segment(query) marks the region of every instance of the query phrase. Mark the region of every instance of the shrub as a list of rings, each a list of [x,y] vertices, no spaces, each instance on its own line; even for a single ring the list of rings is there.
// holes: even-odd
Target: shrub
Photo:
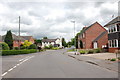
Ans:
[[[35,49],[30,49],[28,50],[2,50],[2,56],[10,55],[14,55],[25,54],[34,53],[38,51]]]
[[[68,52],[76,51],[74,50],[76,49],[72,49],[68,50]]]
[[[118,60],[120,60],[120,57],[118,57]]]
[[[58,47],[53,47],[52,50],[58,50],[60,48]]]
[[[2,50],[9,50],[10,49],[7,43],[0,43],[1,47],[2,45]]]
[[[95,54],[96,53],[100,53],[101,51],[101,49],[94,49]]]
[[[49,45],[49,49],[52,49],[54,47],[51,45]]]
[[[35,44],[31,44],[28,48],[29,49],[37,49],[37,46]]]
[[[116,61],[116,59],[114,58],[109,61]]]
[[[84,50],[80,50],[80,54],[85,54],[87,52]]]
[[[94,53],[94,50],[90,50],[89,49],[88,54],[90,54]]]
[[[14,47],[15,51],[16,50],[20,49],[18,47]]]
[[[46,49],[49,49],[49,47],[47,46],[43,47]]]
[[[21,49],[26,49],[26,47],[25,46],[21,46]]]

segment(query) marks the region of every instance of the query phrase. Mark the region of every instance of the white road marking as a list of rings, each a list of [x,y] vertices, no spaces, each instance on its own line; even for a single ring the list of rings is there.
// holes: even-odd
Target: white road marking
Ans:
[[[8,70],[9,72],[13,70],[13,68],[12,68]]]
[[[30,56],[32,57],[29,56],[25,58],[24,58],[20,60],[19,59],[20,63],[18,65],[17,63],[15,67],[14,65],[14,67],[10,69],[6,72],[1,75],[2,77],[6,75],[7,73],[8,75],[8,72],[12,71],[14,69],[18,66],[19,66],[26,61],[27,61],[35,56]],[[21,63],[21,61],[22,61],[22,62]]]
[[[20,62],[29,57],[31,56],[28,56],[24,58],[19,60]]]
[[[9,72],[5,72],[5,73],[1,75],[3,77],[4,76]]]

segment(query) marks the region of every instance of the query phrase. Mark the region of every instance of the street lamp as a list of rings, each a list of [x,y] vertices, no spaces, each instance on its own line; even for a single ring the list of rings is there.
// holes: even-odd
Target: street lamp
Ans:
[[[75,55],[76,53],[76,40],[74,37],[74,42],[75,50]],[[71,21],[73,24],[74,22],[74,36],[75,38],[75,21]]]
[[[20,15],[19,17],[19,40],[18,45],[20,51]]]

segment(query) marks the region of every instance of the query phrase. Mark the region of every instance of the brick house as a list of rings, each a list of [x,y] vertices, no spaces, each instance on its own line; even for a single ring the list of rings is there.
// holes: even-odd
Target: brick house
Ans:
[[[27,41],[32,42],[33,45],[35,43],[35,39],[31,36],[20,36],[26,40],[29,40]]]
[[[91,25],[88,27],[84,27],[81,32],[78,36],[78,48],[87,49],[92,49],[95,48],[93,49],[100,48],[107,47],[108,39],[108,35],[107,30],[103,27],[97,22],[95,22],[95,23]],[[82,47],[81,45],[82,43]]]
[[[115,51],[120,49],[120,16],[117,17],[105,25],[106,26],[103,26],[108,28],[108,42],[109,48],[109,52],[115,52]]]
[[[20,46],[23,42],[24,43],[25,40],[27,40],[33,43],[34,45],[34,38],[31,36],[20,36]],[[13,47],[19,47],[19,36],[17,36],[14,34],[12,34],[13,42]],[[2,41],[4,42],[5,35],[3,36],[2,37]]]

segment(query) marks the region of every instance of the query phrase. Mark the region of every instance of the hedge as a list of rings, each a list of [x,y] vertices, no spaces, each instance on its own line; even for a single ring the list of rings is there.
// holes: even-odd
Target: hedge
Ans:
[[[29,49],[27,50],[2,50],[2,56],[9,55],[14,55],[25,54],[34,53],[38,51],[35,49]]]

